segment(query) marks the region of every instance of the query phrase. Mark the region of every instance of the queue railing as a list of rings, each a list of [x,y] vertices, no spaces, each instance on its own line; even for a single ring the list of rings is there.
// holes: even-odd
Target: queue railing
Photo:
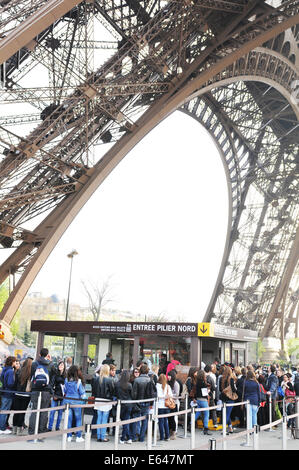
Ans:
[[[70,408],[80,408],[83,410],[87,408],[94,408],[95,403],[82,404],[83,399],[79,399],[81,403],[77,405],[68,403],[55,407],[45,408],[41,408],[41,396],[42,392],[40,392],[37,405],[37,409],[17,410],[1,410],[0,414],[12,415],[19,413],[36,413],[35,430],[33,435],[6,437],[0,440],[0,445],[17,441],[26,441],[30,440],[36,442],[42,438],[58,435],[62,435],[62,450],[65,450],[67,446],[67,434],[80,431],[85,432],[85,450],[90,450],[91,434],[92,430],[100,428],[115,428],[114,450],[118,450],[119,438],[119,430],[121,425],[142,421],[148,419],[147,438],[147,450],[150,450],[157,445],[158,422],[160,418],[173,416],[178,417],[184,414],[184,431],[183,438],[188,438],[188,415],[191,415],[190,449],[198,449],[209,448],[212,450],[216,449],[216,444],[222,443],[222,449],[226,450],[228,441],[244,436],[246,440],[242,445],[250,446],[250,435],[253,435],[253,448],[256,449],[259,445],[259,432],[265,430],[272,430],[273,426],[282,423],[282,449],[286,449],[286,433],[288,420],[295,418],[298,429],[299,415],[299,397],[293,400],[296,404],[296,412],[292,415],[287,415],[285,411],[282,418],[273,422],[272,417],[270,412],[270,421],[267,425],[250,427],[250,408],[248,400],[244,402],[222,403],[220,407],[222,410],[222,439],[210,439],[208,443],[199,448],[195,448],[195,413],[210,410],[219,409],[219,405],[211,406],[213,407],[198,408],[195,406],[188,408],[188,404],[189,398],[187,394],[182,397],[173,397],[177,400],[185,400],[185,409],[163,415],[158,415],[157,399],[129,400],[130,404],[150,402],[153,403],[153,412],[146,416],[141,416],[120,421],[121,405],[129,402],[124,400],[111,401],[103,399],[95,399],[96,403],[108,404],[117,407],[116,414],[116,421],[103,424],[83,424],[78,427],[68,428],[68,419]],[[246,405],[247,427],[245,431],[226,436],[226,425],[227,407],[241,406]],[[43,433],[38,433],[40,413],[61,410],[65,410],[63,429],[58,431],[54,431]],[[271,409],[271,396],[269,402],[269,413]],[[30,396],[30,391],[25,393]],[[8,392],[1,389],[0,392]]]

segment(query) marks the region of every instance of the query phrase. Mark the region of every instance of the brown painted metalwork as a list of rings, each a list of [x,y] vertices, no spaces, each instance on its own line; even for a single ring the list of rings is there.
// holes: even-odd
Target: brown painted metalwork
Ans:
[[[197,119],[212,135],[219,149],[226,171],[230,200],[230,211],[225,252],[213,295],[204,319],[250,329],[257,328],[262,336],[281,335],[281,317],[278,311],[282,305],[284,330],[294,330],[298,300],[298,265],[296,238],[298,218],[298,145],[299,139],[297,86],[299,82],[298,63],[298,47],[299,1],[279,2],[275,8],[268,2],[252,0],[208,1],[185,0],[164,2],[159,0],[28,2],[0,1],[0,23],[4,32],[0,41],[1,79],[0,103],[9,107],[14,103],[31,107],[22,114],[11,111],[0,120],[0,145],[3,156],[0,162],[0,241],[3,247],[15,249],[0,268],[0,282],[13,275],[18,280],[0,315],[0,319],[10,323],[17,309],[43,264],[64,232],[85,203],[114,168],[145,135],[170,114],[179,109]],[[95,31],[104,26],[116,41],[109,41],[110,54],[104,62],[96,65],[93,51],[105,45],[102,37],[96,37]],[[36,67],[43,67],[49,77],[37,86],[24,87],[24,77],[31,76]],[[43,220],[36,227],[32,222],[37,215]],[[53,22],[49,21],[48,9],[53,15]],[[48,21],[42,22],[42,10]],[[19,44],[13,38],[24,37]],[[32,223],[30,230],[23,228]]]

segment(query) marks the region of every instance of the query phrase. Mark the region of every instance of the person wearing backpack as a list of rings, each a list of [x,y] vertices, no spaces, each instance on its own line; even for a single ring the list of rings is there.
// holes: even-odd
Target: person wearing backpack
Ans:
[[[132,392],[132,400],[138,400],[150,398],[156,398],[148,395],[155,393],[150,393],[149,388],[156,388],[154,383],[147,374],[149,370],[147,364],[142,364],[140,368],[140,375],[134,380]],[[146,416],[146,419],[141,422],[139,441],[144,442],[147,429],[147,419],[151,405],[150,402],[139,402],[140,411],[136,417],[142,416]],[[133,428],[133,441],[137,441],[136,430],[136,425]]]
[[[31,403],[33,411],[37,409],[39,395],[41,394],[41,403],[40,405],[41,409],[46,408],[50,408],[51,404],[51,396],[52,392],[51,383],[52,366],[51,357],[47,348],[41,348],[39,359],[32,363],[31,374]],[[44,433],[48,432],[48,411],[44,412],[41,412],[39,418],[39,424],[38,433]],[[35,434],[36,417],[37,413],[33,412],[30,417],[28,432],[31,435]],[[43,439],[38,439],[38,441],[43,441]]]
[[[80,399],[85,399],[85,389],[80,378],[80,374],[78,366],[74,365],[67,370],[67,377],[64,383],[64,397],[63,404],[70,404],[77,405],[81,404]],[[78,407],[74,408],[70,407],[69,409],[68,424],[68,428],[72,428],[73,418],[75,419],[75,427],[82,427],[82,409]],[[76,432],[76,442],[84,442],[84,438],[82,436],[82,430]],[[72,442],[72,433],[68,433],[67,438],[68,442]]]

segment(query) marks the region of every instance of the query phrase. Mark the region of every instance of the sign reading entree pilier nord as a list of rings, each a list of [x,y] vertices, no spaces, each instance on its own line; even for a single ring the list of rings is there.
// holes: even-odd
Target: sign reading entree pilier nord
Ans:
[[[31,321],[31,331],[38,331],[50,333],[58,332],[75,333],[95,333],[111,335],[118,334],[129,336],[161,335],[192,336],[197,336],[198,332],[198,323],[167,323],[163,322],[159,323],[143,322],[103,322],[81,321]]]
[[[108,333],[112,334],[115,333],[130,334],[134,336],[147,335],[174,335],[193,336],[197,336],[197,324],[179,323],[155,323],[130,322],[123,324],[118,323],[116,324],[99,324],[93,325],[93,330],[97,330],[102,333]]]
[[[104,322],[82,321],[33,321],[31,323],[31,331],[37,331],[44,332],[48,334],[57,333],[97,333],[103,335],[118,335],[135,337],[151,335],[168,336],[183,336],[188,337],[201,336],[235,340],[257,341],[257,332],[249,330],[244,330],[223,325],[218,325],[211,323],[167,323],[163,322],[159,323],[143,322]]]

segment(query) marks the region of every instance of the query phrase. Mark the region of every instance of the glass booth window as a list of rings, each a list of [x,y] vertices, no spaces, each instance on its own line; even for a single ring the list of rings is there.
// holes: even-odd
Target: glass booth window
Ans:
[[[174,354],[176,354],[180,357],[180,361],[182,365],[190,365],[190,350],[191,338],[186,337],[142,337],[139,341],[139,360],[147,360],[151,365],[155,364],[159,365],[161,354],[166,354],[168,361],[172,361]]]
[[[61,360],[63,355],[64,355],[64,358],[69,357],[74,358],[75,352],[75,343],[76,339],[74,337],[62,336],[45,335],[44,340],[44,347],[48,349],[50,354],[52,358],[52,363],[57,364]],[[64,353],[63,352],[64,349]]]
[[[99,347],[99,335],[95,335],[91,334],[90,336],[89,334],[88,353],[87,364],[88,370],[88,374],[94,374],[98,361]]]

